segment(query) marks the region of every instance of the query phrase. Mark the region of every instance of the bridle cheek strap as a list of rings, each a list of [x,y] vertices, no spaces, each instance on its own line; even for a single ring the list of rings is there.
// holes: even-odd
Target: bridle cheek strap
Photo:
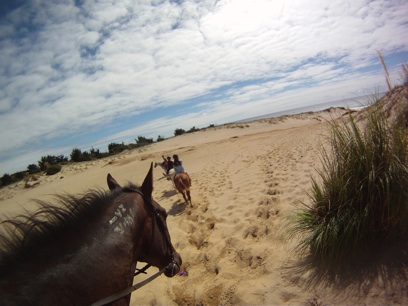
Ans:
[[[155,279],[169,269],[173,269],[176,264],[174,257],[174,252],[171,253],[172,261],[165,267],[155,274],[145,280],[130,287],[122,291],[102,299],[90,305],[93,306],[102,306],[117,300],[125,296],[142,287]],[[157,219],[158,215],[152,203],[152,199],[146,199],[144,195],[140,191],[135,191],[141,195],[145,203],[147,203],[149,207],[152,211],[153,216],[152,237],[152,244],[153,244],[155,233],[155,225],[159,226]],[[148,264],[141,269],[135,269],[137,270],[134,275],[135,276],[142,273],[146,274],[146,270],[152,265]],[[164,232],[165,239],[169,248],[170,244],[171,246],[171,242]],[[150,255],[150,249],[148,253]]]

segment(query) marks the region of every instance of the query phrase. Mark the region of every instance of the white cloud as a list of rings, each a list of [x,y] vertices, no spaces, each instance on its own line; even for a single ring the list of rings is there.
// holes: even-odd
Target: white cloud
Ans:
[[[0,129],[5,132],[0,133],[0,169],[14,169],[17,163],[5,157],[11,152],[21,149],[36,151],[36,145],[83,131],[105,129],[137,115],[156,110],[159,125],[137,125],[138,134],[170,134],[175,127],[180,115],[171,109],[189,108],[188,100],[211,93],[216,99],[203,102],[198,99],[196,113],[182,115],[187,125],[200,125],[237,119],[244,114],[256,115],[306,103],[304,95],[310,95],[310,102],[342,96],[342,91],[350,92],[376,85],[382,78],[372,68],[381,69],[375,50],[381,50],[386,57],[399,52],[408,52],[406,16],[408,5],[405,1],[303,1],[235,0],[174,2],[170,1],[86,1],[78,8],[71,2],[47,1],[43,0],[25,4],[0,20]],[[115,136],[93,139],[95,144],[130,133],[124,132]],[[312,84],[313,88],[304,88]]]

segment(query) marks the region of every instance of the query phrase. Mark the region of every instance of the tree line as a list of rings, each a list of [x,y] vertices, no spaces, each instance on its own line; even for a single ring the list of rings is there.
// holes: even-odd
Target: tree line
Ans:
[[[98,149],[94,149],[93,147],[88,151],[75,148],[71,151],[69,158],[63,155],[58,155],[56,156],[52,155],[42,156],[40,160],[35,164],[28,164],[26,171],[21,171],[11,174],[5,173],[0,179],[0,188],[20,181],[32,175],[43,173],[47,175],[52,175],[57,173],[62,169],[62,165],[65,165],[71,163],[96,160],[117,154],[125,150],[129,150],[141,147],[149,144],[154,143],[153,138],[147,138],[142,136],[138,136],[135,143],[126,144],[122,143],[109,143],[107,152],[102,152]],[[193,126],[189,131],[179,128],[175,129],[174,136],[178,136],[187,133],[195,132],[201,130]],[[165,137],[159,135],[156,141],[159,142],[165,140]],[[211,125],[208,127],[212,127],[215,125]]]

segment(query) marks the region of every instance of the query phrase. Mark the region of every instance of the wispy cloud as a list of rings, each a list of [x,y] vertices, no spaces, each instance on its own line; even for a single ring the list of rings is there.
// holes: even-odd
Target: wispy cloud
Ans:
[[[386,59],[392,62],[391,69],[396,77],[396,67],[408,57],[408,28],[406,20],[408,5],[405,1],[300,1],[267,0],[193,1],[47,1],[15,2],[11,8],[0,15],[0,114],[0,173],[24,169],[28,165],[20,162],[30,160],[33,164],[43,155],[67,152],[67,148],[105,145],[111,141],[126,141],[140,135],[171,135],[175,127],[186,128],[230,121],[295,107],[354,95],[360,90],[368,90],[385,83],[375,50],[381,50]],[[399,61],[392,60],[397,53]]]

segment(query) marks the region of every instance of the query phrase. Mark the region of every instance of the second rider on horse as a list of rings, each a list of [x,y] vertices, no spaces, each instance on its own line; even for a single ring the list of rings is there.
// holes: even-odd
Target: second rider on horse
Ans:
[[[167,161],[166,159],[162,154],[163,161],[164,159],[164,164],[166,168],[166,174],[169,175],[170,170],[173,169],[173,161],[172,161],[170,156],[167,156]]]

